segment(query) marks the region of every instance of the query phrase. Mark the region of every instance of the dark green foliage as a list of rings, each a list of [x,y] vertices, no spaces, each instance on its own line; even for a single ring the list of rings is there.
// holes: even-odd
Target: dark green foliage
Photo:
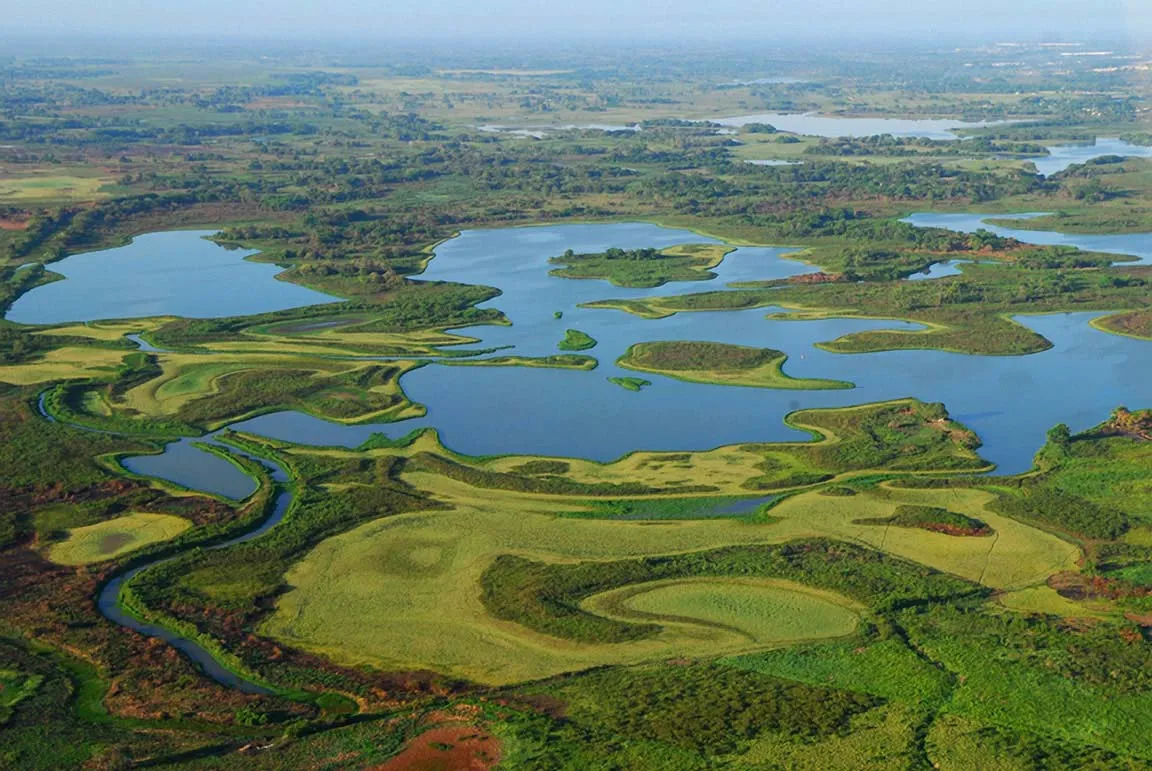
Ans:
[[[604,730],[634,741],[658,741],[708,756],[732,753],[750,740],[766,734],[779,733],[813,740],[846,733],[852,717],[883,703],[873,696],[791,682],[755,673],[709,664],[686,665],[604,670],[573,678],[549,689],[554,696],[567,701],[566,717],[581,725]]]
[[[1098,504],[1081,497],[1049,487],[1032,486],[1022,490],[1017,494],[1002,495],[993,506],[998,512],[1013,517],[1045,524],[1083,537],[1103,539],[1116,539],[1129,529],[1129,518],[1122,512],[1108,506]]]
[[[639,366],[658,370],[677,371],[686,370],[725,371],[753,369],[783,360],[786,354],[776,350],[702,341],[660,341],[638,344],[632,347],[625,357]]]
[[[996,662],[1058,676],[1085,686],[1100,688],[1111,694],[1146,694],[1152,687],[1152,648],[1136,625],[1131,623],[1072,624],[1060,619],[1036,614],[990,613],[975,606],[967,608],[940,605],[923,612],[907,611],[900,614],[900,620],[920,643],[939,640],[966,642]]]
[[[1018,732],[998,726],[983,726],[975,730],[974,735],[981,746],[990,754],[1016,767],[1041,771],[1113,771],[1118,769],[1132,771],[1146,771],[1152,767],[1149,761],[1122,756],[1102,748],[1062,741],[1051,737],[1043,737],[1032,733]]]
[[[694,281],[714,278],[716,274],[702,269],[712,261],[708,258],[695,257],[688,253],[666,254],[654,248],[628,249],[611,248],[601,254],[574,254],[571,249],[562,256],[551,258],[550,263],[566,266],[551,271],[551,275],[581,279],[607,279],[617,286],[643,288],[661,286],[670,281]],[[690,247],[680,247],[687,253]]]
[[[567,473],[570,469],[570,464],[564,461],[546,460],[534,460],[518,465],[513,469],[518,473],[532,475],[559,475]]]
[[[742,576],[789,579],[819,588],[838,591],[876,609],[889,609],[918,601],[981,594],[984,590],[974,584],[855,545],[820,538],[777,545],[731,547],[703,552],[602,563],[592,562],[565,565],[535,562],[508,554],[497,558],[481,577],[482,598],[490,613],[499,618],[520,623],[542,633],[577,641],[603,643],[642,639],[658,633],[659,626],[618,621],[583,611],[579,602],[590,596],[623,586],[673,578]]]
[[[991,535],[992,531],[985,523],[977,519],[939,507],[920,505],[900,504],[892,517],[855,520],[860,524],[887,525],[909,528],[916,528],[945,533],[950,535],[973,536]]]

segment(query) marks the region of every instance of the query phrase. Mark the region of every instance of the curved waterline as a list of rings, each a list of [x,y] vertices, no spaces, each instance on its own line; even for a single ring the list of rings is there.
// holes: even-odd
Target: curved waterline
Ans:
[[[186,551],[174,555],[158,558],[133,567],[114,576],[102,586],[97,596],[97,607],[104,617],[116,624],[145,636],[161,640],[176,648],[201,669],[204,674],[220,684],[249,694],[272,695],[275,691],[237,673],[227,667],[207,648],[185,635],[161,625],[148,622],[132,614],[121,602],[121,592],[126,583],[145,570],[179,559]],[[248,453],[214,439],[214,434],[200,439],[205,443],[226,446],[230,451],[259,463],[268,470],[277,490],[268,516],[254,529],[206,548],[214,550],[238,545],[262,536],[278,524],[288,512],[294,499],[293,493],[288,487],[289,476],[283,466],[273,460]],[[38,410],[41,416],[51,422],[61,422],[47,411],[45,403],[48,391],[43,391],[38,400]],[[96,430],[76,423],[63,423],[71,427],[93,432],[123,436],[130,436],[116,432]]]

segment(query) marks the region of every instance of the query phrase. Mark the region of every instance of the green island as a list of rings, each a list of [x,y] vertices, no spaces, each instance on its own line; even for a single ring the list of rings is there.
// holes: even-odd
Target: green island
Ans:
[[[638,392],[651,385],[651,381],[642,378],[630,377],[609,377],[608,380],[626,390]]]
[[[629,249],[611,248],[602,253],[590,254],[576,254],[569,250],[562,255],[551,259],[551,263],[566,266],[551,271],[551,275],[577,279],[606,279],[616,286],[640,288],[658,287],[672,281],[696,281],[716,278],[712,271],[734,247],[723,244],[684,244],[658,250],[653,248]]]
[[[556,345],[560,350],[569,351],[579,351],[591,349],[597,345],[597,341],[582,331],[573,329],[567,329],[563,340]]]
[[[800,378],[792,378],[782,371],[788,356],[781,351],[726,344],[694,341],[668,341],[635,344],[616,362],[621,367],[666,375],[686,381],[729,385],[801,390],[853,388],[853,384],[841,381]]]
[[[215,16],[109,4],[104,27],[76,12],[13,16],[0,89],[0,767],[24,769],[551,769],[895,771],[1152,768],[1152,417],[1147,390],[1152,332],[1152,122],[1139,39],[1078,45],[1086,32],[1055,8],[1045,20],[1067,42],[1055,47],[986,22],[1006,44],[940,39],[830,43],[826,24],[784,43],[724,32],[722,6],[685,10],[685,30],[719,30],[698,45],[662,37],[626,5],[586,15],[590,26],[634,30],[653,46],[565,37],[552,10],[520,8],[534,42],[505,46],[436,8],[422,16],[335,5],[266,22],[243,0],[233,10],[252,40],[234,38]],[[443,39],[372,39],[414,20]],[[742,8],[749,35],[779,18]],[[600,371],[592,347],[636,377]],[[881,25],[907,21],[864,3]]]

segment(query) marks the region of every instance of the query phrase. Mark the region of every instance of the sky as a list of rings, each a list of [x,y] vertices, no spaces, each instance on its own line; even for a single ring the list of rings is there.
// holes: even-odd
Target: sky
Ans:
[[[9,32],[62,32],[101,35],[219,35],[252,37],[390,39],[574,38],[663,39],[733,36],[744,39],[789,37],[868,38],[983,38],[987,40],[1119,39],[1152,40],[1152,0],[578,0],[283,0],[0,0],[0,16]]]

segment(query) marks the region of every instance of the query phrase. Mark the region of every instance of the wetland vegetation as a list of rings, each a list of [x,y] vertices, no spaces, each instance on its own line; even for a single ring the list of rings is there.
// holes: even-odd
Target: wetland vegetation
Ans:
[[[0,766],[18,768],[478,768],[795,769],[1142,768],[1152,764],[1152,420],[1148,407],[1152,206],[1146,83],[1128,68],[1137,49],[1067,58],[1035,45],[852,53],[731,46],[724,51],[517,50],[232,51],[223,47],[134,55],[10,56],[0,63],[0,680]]]

